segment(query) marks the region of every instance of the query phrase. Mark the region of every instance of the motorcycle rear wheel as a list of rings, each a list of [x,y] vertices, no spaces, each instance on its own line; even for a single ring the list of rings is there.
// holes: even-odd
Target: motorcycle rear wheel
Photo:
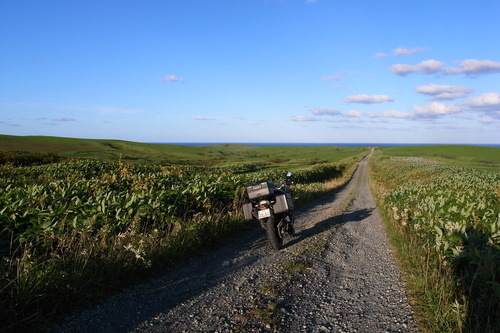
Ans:
[[[274,250],[280,250],[283,246],[283,237],[282,233],[279,232],[278,227],[277,228],[278,222],[277,224],[273,215],[266,220],[266,232],[269,243]]]

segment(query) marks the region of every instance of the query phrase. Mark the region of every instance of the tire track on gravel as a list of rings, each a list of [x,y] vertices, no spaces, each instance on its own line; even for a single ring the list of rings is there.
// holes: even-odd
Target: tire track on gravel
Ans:
[[[331,234],[322,238],[325,248],[319,255],[312,258],[311,270],[301,276],[301,288],[294,288],[290,298],[284,306],[287,310],[284,320],[286,331],[292,332],[414,332],[418,331],[400,279],[400,273],[389,249],[387,237],[368,185],[367,168],[367,158],[359,164],[355,179],[358,185],[353,190],[352,202],[342,216],[342,223]],[[306,317],[300,318],[301,308],[309,309],[309,313],[305,313]]]
[[[399,272],[390,252],[385,234],[368,187],[365,158],[359,165],[350,182],[339,190],[333,192],[296,212],[296,237],[285,239],[285,249],[278,252],[270,250],[263,229],[256,229],[218,250],[198,258],[162,277],[112,297],[97,307],[68,318],[64,323],[50,328],[51,332],[272,332],[415,332],[415,325],[399,277]]]

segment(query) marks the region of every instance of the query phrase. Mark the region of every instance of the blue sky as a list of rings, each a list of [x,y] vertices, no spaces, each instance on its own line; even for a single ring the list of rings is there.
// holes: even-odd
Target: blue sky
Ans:
[[[500,2],[495,0],[439,1],[238,0],[52,1],[1,0],[0,5],[0,133],[15,135],[44,135],[87,138],[104,138],[148,142],[292,142],[317,143],[457,143],[500,144]]]

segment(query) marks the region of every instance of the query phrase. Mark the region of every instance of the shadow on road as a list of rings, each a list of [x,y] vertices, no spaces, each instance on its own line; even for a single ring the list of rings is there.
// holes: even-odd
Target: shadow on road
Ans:
[[[366,162],[369,156],[366,156],[358,165],[350,180],[340,187],[331,192],[322,198],[303,208],[302,211],[307,211],[307,215],[300,219],[306,219],[313,215],[312,220],[320,220],[316,223],[308,223],[308,221],[304,221],[305,228],[301,231],[292,239],[285,243],[285,248],[298,243],[310,237],[332,228],[333,226],[351,222],[359,222],[370,216],[373,212],[375,208],[365,208],[352,211],[342,209],[342,203],[347,203],[352,194],[359,189],[359,180],[366,176]],[[336,206],[337,212],[331,208]],[[323,216],[329,216],[325,220]]]
[[[355,222],[359,222],[372,215],[374,208],[366,209],[362,209],[347,213],[346,213],[342,215],[342,219],[344,223]]]
[[[285,248],[291,246],[300,242],[308,238],[332,228],[333,226],[348,223],[355,222],[359,222],[372,215],[374,209],[362,209],[350,212],[343,213],[330,217],[319,222],[308,228],[303,230],[296,234],[295,238],[285,243]]]

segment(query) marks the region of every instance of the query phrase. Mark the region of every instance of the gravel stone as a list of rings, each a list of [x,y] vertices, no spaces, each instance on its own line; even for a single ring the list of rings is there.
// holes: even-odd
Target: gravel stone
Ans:
[[[418,330],[405,294],[398,267],[393,258],[384,229],[368,186],[367,173],[368,156],[359,163],[357,170],[348,184],[296,212],[296,236],[285,238],[285,249],[274,252],[267,243],[263,229],[256,229],[233,241],[223,248],[194,259],[162,277],[115,295],[96,307],[69,317],[60,324],[49,328],[46,332],[107,332],[114,333],[151,332],[392,332],[417,332]]]

